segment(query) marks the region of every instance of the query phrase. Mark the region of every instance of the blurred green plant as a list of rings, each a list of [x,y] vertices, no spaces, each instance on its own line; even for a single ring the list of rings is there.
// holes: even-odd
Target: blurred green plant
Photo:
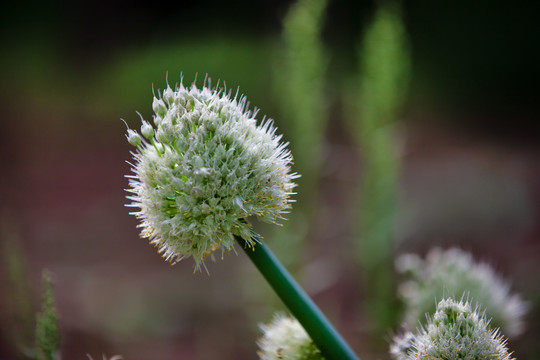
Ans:
[[[4,325],[9,327],[10,341],[20,352],[29,356],[31,356],[34,339],[33,326],[34,328],[34,310],[32,302],[33,296],[28,277],[26,264],[18,237],[13,227],[13,221],[5,215],[2,219],[1,236],[3,243],[3,254],[5,258],[9,278],[8,305],[11,310],[10,313],[9,323]]]
[[[171,42],[154,44],[141,48],[126,49],[113,58],[101,69],[96,82],[92,83],[90,87],[93,105],[105,110],[111,109],[115,111],[132,111],[133,107],[147,102],[151,91],[149,87],[153,84],[155,89],[165,89],[167,85],[165,79],[156,84],[154,79],[163,79],[167,72],[171,78],[178,78],[182,72],[186,81],[192,82],[197,76],[201,82],[207,74],[215,81],[221,80],[222,85],[225,79],[235,79],[225,82],[227,88],[235,92],[238,86],[242,83],[242,92],[249,95],[252,100],[261,106],[269,108],[271,104],[267,95],[267,89],[271,80],[271,74],[265,70],[271,67],[273,44],[268,38],[259,39],[235,36],[221,36],[221,37],[190,39],[179,39]]]
[[[59,359],[58,351],[60,343],[60,337],[58,325],[58,318],[56,314],[54,297],[53,292],[51,278],[50,274],[46,271],[43,271],[43,300],[41,313],[37,314],[36,319],[36,360],[52,360]]]
[[[38,111],[49,110],[56,114],[74,114],[98,120],[110,121],[119,113],[130,111],[138,104],[144,104],[151,92],[150,87],[155,79],[164,79],[165,74],[176,77],[182,72],[186,75],[186,80],[192,81],[197,73],[201,81],[207,73],[214,79],[235,79],[236,83],[227,83],[228,88],[235,90],[242,83],[242,90],[261,106],[270,109],[273,104],[267,93],[273,77],[268,70],[271,66],[274,43],[271,38],[256,38],[234,35],[222,35],[218,37],[200,37],[196,39],[179,37],[166,42],[155,41],[146,45],[119,48],[116,52],[110,53],[96,61],[84,65],[68,63],[56,50],[49,40],[23,42],[0,58],[0,69],[10,69],[2,72],[4,86],[0,90],[0,95],[11,101],[25,104],[25,111]],[[46,119],[49,123],[61,121],[73,123],[72,116],[52,116]],[[166,87],[164,82],[155,84],[156,89]]]
[[[303,176],[298,181],[298,206],[285,225],[285,229],[277,238],[276,250],[285,264],[294,267],[298,265],[302,258],[301,249],[311,227],[315,210],[319,198],[317,188],[323,157],[325,124],[327,119],[327,100],[324,93],[324,83],[328,60],[321,38],[322,27],[327,4],[327,0],[298,0],[290,6],[283,20],[283,28],[281,37],[280,50],[274,58],[274,88],[280,111],[280,122],[290,142],[295,161],[293,168]]]
[[[363,172],[360,199],[360,211],[358,253],[364,275],[367,310],[374,328],[374,339],[381,339],[384,332],[395,324],[398,314],[398,305],[395,293],[394,278],[392,268],[394,252],[394,223],[399,166],[396,148],[395,126],[397,121],[399,108],[403,102],[410,72],[408,41],[402,20],[400,6],[396,1],[380,1],[373,20],[366,30],[359,52],[360,79],[356,102],[357,106],[350,108],[349,118],[361,147],[363,158]]]
[[[323,44],[320,38],[327,4],[327,0],[298,0],[289,9],[283,21],[282,40],[284,44],[284,52],[275,69],[276,95],[280,102],[280,106],[284,120],[284,127],[291,141],[291,149],[295,155],[297,171],[305,176],[298,183],[310,187],[305,190],[311,198],[322,161],[322,149],[324,145],[324,133],[327,116],[327,102],[324,92],[324,80],[328,61]]]

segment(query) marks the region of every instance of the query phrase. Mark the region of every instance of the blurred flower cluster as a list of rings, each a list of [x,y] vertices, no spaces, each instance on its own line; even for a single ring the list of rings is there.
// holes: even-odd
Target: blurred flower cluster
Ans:
[[[396,269],[407,279],[399,286],[399,293],[403,300],[405,305],[404,323],[412,330],[420,323],[426,323],[425,314],[432,314],[438,301],[446,297],[452,297],[458,299],[464,296],[471,302],[479,304],[485,311],[487,317],[491,319],[491,326],[500,328],[508,336],[517,336],[523,332],[523,317],[527,310],[527,304],[516,294],[511,294],[509,283],[500,278],[488,264],[475,262],[471,254],[457,248],[448,249],[434,248],[428,253],[424,259],[414,254],[401,255],[396,261]]]
[[[280,315],[275,315],[273,321],[268,325],[261,325],[261,329],[265,334],[259,339],[258,343],[260,350],[258,353],[261,360],[276,360],[280,359],[289,360],[324,360],[323,356],[299,322],[293,318]]]

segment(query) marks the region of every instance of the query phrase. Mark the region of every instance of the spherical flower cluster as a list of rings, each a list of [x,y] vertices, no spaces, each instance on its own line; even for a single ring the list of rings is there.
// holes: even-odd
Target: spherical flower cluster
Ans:
[[[134,174],[129,176],[131,207],[140,208],[133,213],[140,221],[141,237],[148,238],[166,260],[174,263],[186,257],[193,257],[197,269],[202,264],[204,259],[219,249],[224,252],[233,248],[235,234],[253,245],[253,231],[246,219],[253,215],[266,222],[275,223],[290,209],[290,196],[295,185],[292,180],[299,175],[289,173],[292,157],[270,119],[257,126],[255,118],[256,112],[248,111],[245,97],[232,97],[221,89],[205,87],[198,89],[194,84],[188,88],[181,84],[174,89],[169,87],[153,99],[153,125],[143,119],[140,134],[130,128],[126,136],[129,142],[137,148],[132,166]]]
[[[434,315],[430,317],[426,326],[417,334],[412,336],[408,335],[398,340],[408,339],[408,346],[401,346],[401,353],[397,345],[391,353],[395,360],[432,360],[436,359],[457,360],[513,360],[506,346],[506,341],[497,331],[489,328],[489,324],[484,315],[479,315],[477,310],[473,310],[468,302],[458,302],[449,298],[439,302]]]
[[[324,360],[324,358],[307,333],[296,319],[280,315],[276,315],[273,321],[268,325],[261,325],[261,328],[264,333],[263,337],[259,339],[258,344],[260,350],[258,353],[260,360]]]
[[[456,248],[445,250],[436,247],[430,251],[424,259],[412,254],[401,255],[396,262],[397,270],[406,276],[407,281],[400,285],[399,292],[405,304],[405,314],[404,321],[410,330],[414,329],[419,322],[425,323],[425,313],[434,313],[436,301],[449,296],[457,298],[464,296],[481,305],[486,312],[487,317],[491,319],[492,326],[501,328],[503,332],[509,336],[519,335],[523,330],[523,318],[527,310],[527,304],[517,295],[510,294],[510,286],[498,276],[488,264],[475,262],[471,254]]]

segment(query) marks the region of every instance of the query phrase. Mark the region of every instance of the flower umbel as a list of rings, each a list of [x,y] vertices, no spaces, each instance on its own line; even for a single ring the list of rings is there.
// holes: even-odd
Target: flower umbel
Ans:
[[[458,298],[464,295],[482,305],[491,321],[492,326],[501,328],[503,332],[509,336],[516,336],[523,332],[523,319],[528,307],[519,295],[510,293],[510,285],[499,276],[488,264],[475,262],[471,254],[456,248],[445,250],[435,248],[430,250],[425,259],[413,254],[402,255],[397,259],[396,264],[398,271],[404,274],[408,280],[400,285],[400,294],[405,304],[405,322],[411,330],[420,322],[425,324],[425,313],[434,313],[436,304],[433,299],[439,300],[447,296]]]
[[[258,343],[260,350],[258,353],[260,360],[276,360],[280,359],[289,360],[324,360],[324,358],[319,350],[301,325],[296,319],[280,315],[276,315],[270,325],[260,325],[264,333],[263,337],[259,339]]]
[[[506,341],[498,331],[489,328],[489,324],[484,315],[478,313],[478,310],[473,310],[468,302],[458,302],[450,298],[439,302],[435,314],[429,318],[427,325],[416,334],[409,333],[404,336],[396,338],[395,342],[391,347],[391,354],[395,360],[431,360],[436,359],[459,360],[513,360],[506,346]]]
[[[138,149],[133,154],[136,163],[131,165],[134,175],[130,175],[130,206],[141,209],[131,213],[141,220],[141,237],[149,239],[167,261],[174,263],[186,257],[193,257],[197,269],[202,264],[204,259],[220,248],[222,253],[233,248],[235,234],[252,244],[253,231],[245,219],[253,215],[268,223],[277,223],[290,208],[290,196],[295,185],[292,180],[299,176],[290,172],[292,157],[286,143],[281,142],[271,119],[264,119],[258,127],[255,118],[257,111],[250,111],[245,97],[233,97],[222,89],[209,87],[209,83],[199,90],[194,83],[191,87],[185,87],[180,83],[174,90],[169,87],[153,99],[153,125],[143,120],[141,130],[142,137],[132,130],[128,130],[127,140]]]

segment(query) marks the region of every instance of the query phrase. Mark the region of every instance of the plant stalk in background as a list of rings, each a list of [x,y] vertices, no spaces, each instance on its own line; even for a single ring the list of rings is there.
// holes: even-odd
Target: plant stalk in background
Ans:
[[[312,179],[317,178],[321,164],[326,118],[326,99],[324,95],[324,76],[328,62],[321,39],[322,26],[327,5],[327,0],[299,0],[292,5],[283,21],[283,31],[282,36],[285,47],[282,63],[278,65],[276,72],[277,93],[285,119],[284,125],[291,139],[291,147],[295,155],[297,170],[304,175],[305,181],[317,185]],[[303,189],[311,196],[311,189]]]
[[[357,111],[357,133],[361,144],[364,162],[361,195],[360,226],[361,239],[358,250],[364,273],[367,310],[375,330],[372,335],[374,339],[382,339],[384,332],[393,326],[397,320],[398,310],[393,277],[394,237],[394,223],[399,165],[396,152],[396,140],[393,129],[397,119],[397,112],[403,100],[409,76],[409,58],[406,34],[403,25],[398,4],[389,1],[380,2],[373,21],[366,31],[360,51],[360,107]]]
[[[33,295],[28,277],[26,260],[23,253],[21,241],[17,230],[14,225],[15,221],[9,216],[4,216],[0,219],[1,223],[0,238],[4,241],[2,246],[4,261],[9,278],[9,287],[7,292],[9,295],[6,299],[6,305],[14,310],[9,312],[10,316],[4,325],[9,329],[9,341],[19,350],[23,353],[28,354],[33,353],[34,346],[35,326],[35,310],[32,304]]]
[[[43,273],[43,300],[41,313],[37,315],[36,322],[36,360],[54,360],[58,358],[58,351],[60,340],[58,325],[58,319],[56,313],[51,278],[45,270]]]
[[[299,194],[300,202],[286,226],[286,231],[277,236],[274,248],[284,263],[293,266],[298,264],[302,257],[302,248],[312,226],[315,213],[319,199],[317,186],[323,159],[325,125],[327,118],[327,99],[324,93],[324,81],[328,61],[321,39],[322,27],[328,0],[299,0],[291,5],[283,21],[282,41],[284,50],[279,52],[280,58],[276,60],[274,75],[275,89],[283,120],[282,124],[291,142],[291,148],[295,156],[295,169],[304,176],[298,180],[301,190]]]

